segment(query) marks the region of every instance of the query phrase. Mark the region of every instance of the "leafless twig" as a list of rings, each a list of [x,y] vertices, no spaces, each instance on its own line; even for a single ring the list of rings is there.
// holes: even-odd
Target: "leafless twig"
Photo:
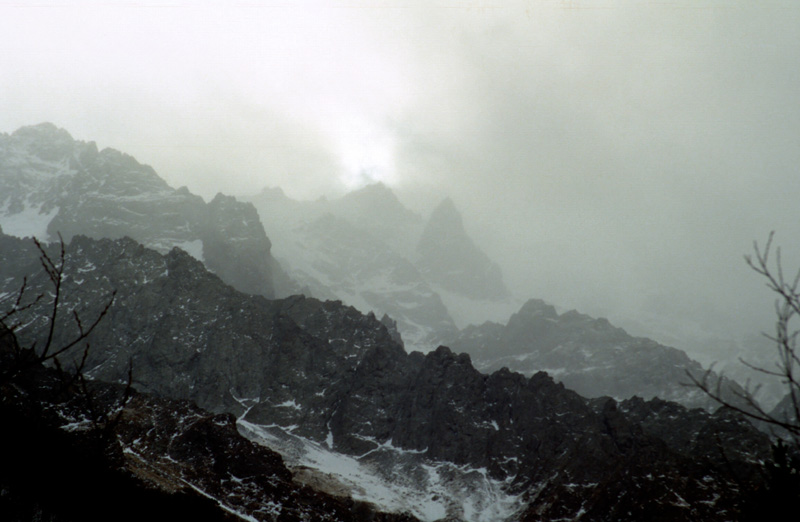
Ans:
[[[742,361],[748,368],[763,374],[780,378],[787,390],[787,395],[790,406],[789,415],[784,417],[764,410],[755,397],[759,388],[746,386],[744,392],[731,391],[735,397],[744,401],[744,407],[733,403],[722,394],[721,379],[713,385],[710,378],[711,369],[699,379],[692,375],[688,375],[695,385],[715,401],[748,417],[774,427],[783,429],[800,446],[800,384],[797,370],[800,360],[797,342],[800,330],[794,329],[791,323],[796,317],[800,317],[800,270],[791,278],[785,277],[780,248],[774,249],[774,266],[770,265],[774,232],[771,232],[763,249],[754,241],[754,255],[744,257],[750,268],[766,279],[766,286],[777,295],[775,306],[776,316],[775,335],[764,334],[775,343],[778,353],[774,370]]]

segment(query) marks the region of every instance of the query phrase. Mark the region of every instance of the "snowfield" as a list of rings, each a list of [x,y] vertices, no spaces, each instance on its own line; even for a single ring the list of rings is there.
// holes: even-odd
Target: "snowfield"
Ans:
[[[8,202],[0,210],[0,227],[6,234],[24,238],[25,237],[35,237],[41,240],[46,241],[48,237],[47,229],[49,224],[59,211],[59,207],[55,207],[49,212],[44,212],[39,205],[28,204],[22,211],[15,213],[11,213],[7,208]]]
[[[326,447],[333,443],[331,436],[324,445],[290,434],[286,428],[276,425],[260,425],[251,423],[240,418],[238,424],[240,433],[249,439],[279,452],[298,479],[335,494],[347,494],[358,500],[370,502],[383,511],[399,513],[408,512],[424,521],[430,522],[448,517],[467,522],[496,522],[512,518],[522,506],[520,497],[505,492],[506,483],[491,479],[485,469],[460,466],[447,462],[428,461],[419,451],[411,451],[393,446],[391,440],[380,444],[378,448],[358,457],[341,454]]]

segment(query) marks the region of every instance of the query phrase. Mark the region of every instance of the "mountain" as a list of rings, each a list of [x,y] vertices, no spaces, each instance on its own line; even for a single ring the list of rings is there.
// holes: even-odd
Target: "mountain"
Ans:
[[[289,198],[279,189],[266,189],[256,196],[248,198],[256,207],[273,241],[275,253],[305,295],[325,299],[339,299],[365,313],[372,312],[379,316],[386,314],[394,320],[408,349],[428,351],[444,339],[452,338],[459,327],[498,308],[507,310],[511,301],[502,285],[499,270],[471,241],[461,228],[461,240],[473,246],[472,250],[459,252],[458,270],[488,264],[496,277],[491,283],[477,283],[481,287],[499,282],[501,290],[493,292],[475,292],[469,289],[475,281],[480,281],[488,272],[469,273],[464,285],[446,288],[439,284],[438,272],[429,265],[420,264],[417,248],[426,226],[422,218],[405,207],[388,186],[379,183],[370,185],[334,200],[296,201]]]
[[[434,209],[425,226],[417,245],[418,258],[417,263],[423,273],[431,281],[449,291],[473,298],[487,300],[495,300],[507,297],[509,293],[503,282],[500,269],[483,251],[479,249],[467,234],[463,226],[462,218],[451,199],[446,198]]]
[[[429,350],[439,339],[455,335],[457,328],[441,298],[431,287],[408,257],[422,219],[404,207],[390,189],[379,183],[351,193],[340,199],[303,202],[292,200],[278,190],[267,190],[250,199],[255,205],[273,240],[275,253],[303,294],[319,298],[340,300],[366,313],[372,312],[379,316],[388,315],[394,321],[408,349]]]
[[[140,164],[132,157],[112,149],[98,150],[96,143],[76,141],[66,131],[48,123],[19,129],[11,135],[0,134],[0,225],[6,233],[20,237],[33,236],[45,241],[56,239],[58,234],[68,241],[76,234],[113,238],[128,236],[163,253],[177,246],[188,252],[238,290],[269,296],[275,295],[276,286],[280,294],[287,282],[270,253],[271,246],[253,206],[219,194],[208,204],[184,187],[174,190],[149,166]]]
[[[341,198],[330,201],[330,212],[354,224],[374,237],[381,238],[395,251],[408,258],[412,252],[423,225],[422,218],[404,206],[391,189],[384,184],[378,182],[350,192]]]
[[[277,453],[245,439],[237,431],[235,418],[229,414],[211,414],[186,401],[176,401],[134,392],[127,400],[125,386],[93,381],[82,387],[70,373],[31,364],[20,365],[12,336],[0,325],[0,371],[16,365],[25,367],[9,379],[0,379],[0,415],[4,428],[0,433],[0,513],[4,521],[50,520],[55,521],[185,519],[230,521],[237,520],[262,521],[288,520],[413,522],[413,516],[378,513],[371,505],[321,493],[297,482]]]
[[[691,359],[681,350],[661,345],[650,339],[631,336],[605,319],[595,319],[573,310],[558,315],[555,307],[537,299],[527,301],[504,325],[490,322],[465,328],[450,344],[454,350],[469,353],[478,369],[490,373],[504,367],[528,375],[544,370],[566,386],[587,397],[609,396],[618,399],[625,399],[635,396],[650,398],[658,397],[693,407],[715,408],[717,404],[695,386],[691,386],[687,371],[700,380],[706,372],[699,363]],[[725,380],[723,386],[735,403],[735,393],[744,392],[734,381]],[[718,378],[711,372],[711,382],[714,386]]]
[[[95,240],[76,235],[66,250],[67,277],[62,289],[61,305],[80,314],[84,322],[97,315],[116,288],[113,306],[93,334],[86,368],[93,377],[114,382],[125,380],[130,360],[137,388],[166,398],[191,400],[213,412],[235,414],[242,434],[279,450],[307,484],[370,501],[393,512],[408,511],[423,520],[550,520],[560,518],[591,520],[726,520],[736,517],[761,479],[758,462],[768,457],[769,440],[741,418],[723,411],[713,414],[658,400],[618,402],[608,398],[587,400],[541,372],[529,377],[503,369],[488,375],[476,371],[467,355],[441,347],[427,354],[406,352],[383,323],[342,304],[298,296],[274,301],[236,291],[179,248],[162,255],[129,239]],[[30,241],[0,235],[0,294],[12,296],[27,273],[30,295],[47,294],[48,279],[36,268],[38,253]],[[50,298],[45,298],[23,313],[19,336],[28,346],[43,335]],[[77,328],[71,316],[57,320],[58,344]]]

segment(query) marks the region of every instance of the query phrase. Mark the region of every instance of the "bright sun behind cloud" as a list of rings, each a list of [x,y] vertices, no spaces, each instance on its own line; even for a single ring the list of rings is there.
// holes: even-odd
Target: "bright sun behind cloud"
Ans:
[[[336,136],[337,147],[342,163],[342,170],[339,179],[346,189],[351,190],[356,189],[371,183],[382,182],[390,185],[395,182],[395,149],[393,136],[385,129],[364,120],[354,118],[348,121],[342,121]]]

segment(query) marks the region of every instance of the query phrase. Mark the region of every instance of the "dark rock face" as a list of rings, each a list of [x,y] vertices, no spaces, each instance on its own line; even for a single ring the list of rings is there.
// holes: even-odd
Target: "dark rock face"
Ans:
[[[217,274],[221,279],[240,291],[272,297],[274,293],[272,286],[274,279],[272,270],[280,270],[270,253],[271,244],[265,233],[255,209],[252,205],[238,201],[232,197],[219,194],[207,205],[208,213],[208,223],[203,238],[203,256],[206,266]]]
[[[418,265],[428,279],[446,289],[464,295],[481,299],[497,299],[506,297],[509,293],[503,282],[499,267],[491,261],[487,255],[477,247],[465,232],[461,217],[450,198],[443,201],[431,214],[417,245]]]
[[[5,224],[5,233],[20,236],[36,236],[42,240],[54,240],[59,232],[66,241],[79,234],[97,238],[119,238],[127,236],[163,253],[177,246],[202,260],[228,283],[241,291],[273,297],[274,293],[273,273],[281,271],[270,254],[271,245],[252,205],[219,195],[209,205],[185,188],[173,189],[149,166],[140,164],[132,157],[112,149],[97,150],[96,144],[76,141],[65,131],[49,123],[23,128],[10,135],[0,135],[0,224]]]
[[[611,396],[622,400],[635,395],[650,398],[656,397],[679,402],[690,407],[716,407],[715,403],[696,387],[685,385],[691,383],[686,371],[700,379],[706,371],[697,362],[689,358],[683,351],[661,345],[650,339],[632,337],[623,330],[612,325],[605,319],[595,319],[575,311],[558,314],[554,307],[540,300],[530,300],[504,325],[489,323],[465,328],[451,344],[455,350],[469,353],[478,368],[488,373],[503,367],[529,375],[539,371],[546,371],[570,388],[587,397]],[[726,380],[724,385],[731,391],[742,391],[736,383]]]
[[[788,387],[788,392],[773,409],[769,414],[773,418],[784,422],[797,424],[800,420],[795,409],[795,404],[800,404],[800,391],[795,387]]]
[[[0,474],[0,512],[5,520],[32,520],[38,517],[49,520],[134,520],[190,517],[199,520],[254,520],[387,521],[414,521],[413,516],[378,513],[369,505],[327,495],[297,484],[277,453],[244,439],[237,431],[235,418],[229,414],[212,414],[184,401],[167,400],[135,393],[118,414],[123,387],[93,381],[86,392],[68,381],[68,375],[34,365],[10,381],[0,381],[0,415],[6,428],[0,434],[0,452],[3,464]],[[1,361],[7,365],[12,335],[0,333]]]
[[[163,256],[128,239],[97,241],[77,235],[68,247],[66,263],[72,275],[64,283],[65,309],[79,309],[84,317],[96,317],[115,288],[118,292],[114,305],[95,333],[89,365],[91,375],[116,381],[124,378],[129,358],[137,369],[137,384],[141,389],[167,396],[193,400],[214,412],[240,407],[235,398],[269,396],[282,401],[291,397],[288,385],[309,387],[315,394],[332,372],[353,370],[363,352],[376,344],[387,344],[402,352],[402,347],[393,341],[388,330],[375,319],[335,302],[322,302],[300,296],[274,301],[237,292],[208,271],[199,262],[178,248]],[[7,236],[0,238],[0,260],[5,281],[22,281],[22,272],[36,273],[37,253],[32,242]],[[74,320],[65,313],[57,329],[65,339],[75,331]],[[31,291],[46,291],[48,285],[41,279],[31,280]],[[19,334],[27,339],[39,324],[35,323]],[[15,285],[9,284],[7,291],[12,292]]]
[[[612,399],[588,401],[541,372],[528,377],[502,369],[487,376],[477,371],[466,354],[457,355],[444,346],[426,355],[406,352],[383,323],[340,304],[301,297],[272,301],[235,292],[185,252],[174,250],[164,257],[129,240],[94,240],[76,236],[67,251],[69,275],[64,288],[64,306],[92,318],[113,287],[119,292],[109,315],[93,334],[88,368],[93,376],[114,381],[123,379],[131,358],[137,387],[164,396],[191,400],[215,412],[230,412],[253,424],[275,426],[348,455],[365,455],[389,443],[421,462],[446,462],[483,471],[521,499],[524,521],[583,516],[588,520],[637,519],[664,516],[672,520],[728,520],[740,510],[741,479],[720,463],[718,445],[722,444],[727,458],[752,477],[767,444],[765,436],[741,420],[698,413],[670,403],[634,401],[619,404]],[[23,273],[36,264],[36,252],[27,241],[0,236],[0,292],[11,292]],[[205,466],[206,442],[197,442],[192,430],[179,438],[189,447],[183,455]],[[224,416],[193,424],[206,437],[214,437],[215,424],[231,426],[233,418]],[[19,333],[27,344],[37,336],[35,320]],[[30,272],[33,294],[46,288],[35,272]],[[548,312],[534,302],[526,312],[548,319]],[[612,340],[622,335],[615,329],[598,325]],[[66,319],[57,330],[68,331],[71,323]]]
[[[757,448],[757,453],[766,455],[770,451],[764,438],[758,433],[751,431],[749,422],[743,417],[723,407],[712,414],[700,408],[686,410],[677,404],[656,398],[648,401],[635,397],[619,403],[619,408],[631,422],[641,425],[643,431],[664,441],[671,448],[681,453],[701,458],[705,457],[713,459],[718,465],[723,466],[728,458],[734,461],[747,461],[748,452]]]

